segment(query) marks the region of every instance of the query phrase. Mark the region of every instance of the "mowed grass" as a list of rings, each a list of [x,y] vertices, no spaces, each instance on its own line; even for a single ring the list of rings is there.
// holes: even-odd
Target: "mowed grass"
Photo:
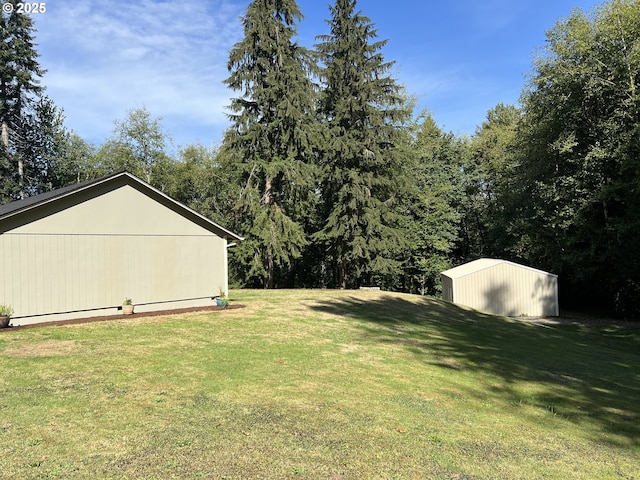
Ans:
[[[232,291],[232,302],[246,305],[245,309],[8,331],[0,332],[0,479],[92,478],[111,479],[273,478],[342,479],[640,479],[640,330],[599,325],[547,326],[481,314],[430,298],[381,292],[301,290],[273,291]]]

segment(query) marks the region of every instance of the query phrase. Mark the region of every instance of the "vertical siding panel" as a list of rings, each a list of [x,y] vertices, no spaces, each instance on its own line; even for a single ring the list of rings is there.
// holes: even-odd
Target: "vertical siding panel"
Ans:
[[[9,261],[10,262],[8,247],[8,235],[4,234],[0,234],[0,303],[8,303],[8,299],[12,297],[9,290],[11,287],[11,282],[8,280],[11,278]]]
[[[192,277],[190,284],[191,291],[193,296],[203,296],[206,289],[215,290],[209,277],[213,270],[212,259],[207,257],[205,254],[209,248],[207,239],[200,237],[191,237],[189,243],[194,246],[194,250],[190,257],[189,266],[190,272],[185,272]],[[197,264],[201,264],[204,268],[200,269],[196,268]],[[215,285],[216,292],[222,286]]]
[[[62,267],[62,263],[64,262],[62,246],[64,239],[59,235],[50,235],[50,263],[51,275],[49,281],[51,286],[50,295],[51,311],[59,311],[62,306],[61,298],[65,285],[64,270]]]
[[[187,244],[192,250],[192,252],[186,252],[185,267],[183,275],[189,279],[188,285],[189,289],[189,294],[194,296],[200,293],[198,287],[202,291],[201,282],[206,281],[206,276],[204,273],[205,270],[210,270],[211,266],[206,264],[208,263],[204,257],[203,252],[206,251],[206,243],[202,241],[202,237],[187,237]],[[197,271],[195,267],[196,263],[202,263],[202,270]],[[188,294],[185,291],[183,295]]]
[[[96,259],[94,253],[94,235],[84,235],[80,237],[83,247],[85,259],[85,266],[84,270],[85,278],[85,287],[83,291],[85,295],[84,304],[83,302],[84,308],[91,308],[100,305],[99,296],[99,280],[97,276],[95,267],[96,263]]]
[[[141,260],[144,253],[141,240],[142,237],[134,236],[128,236],[128,244],[132,246],[130,250],[133,255],[130,258],[127,281],[129,290],[127,291],[126,295],[131,296],[137,301],[141,302],[145,300],[141,295],[141,278],[144,274]]]
[[[78,264],[77,255],[78,253],[76,237],[72,235],[65,235],[66,239],[66,249],[65,253],[66,265],[66,279],[64,300],[64,304],[70,307],[67,309],[74,309],[71,307],[77,305],[78,299],[76,295],[76,283],[78,279],[77,269],[78,271],[77,262]]]
[[[522,308],[520,299],[522,290],[522,284],[524,280],[522,269],[515,268],[510,264],[504,264],[504,269],[506,273],[505,277],[503,277],[503,281],[506,285],[508,293],[507,301],[506,303],[507,307],[505,315],[518,315],[522,312],[517,311]]]
[[[170,286],[173,285],[178,289],[183,277],[182,271],[184,267],[177,242],[175,238],[164,237],[165,242],[163,248],[171,264],[167,265],[166,264],[165,275],[159,287],[158,295],[161,296],[167,294],[170,290]],[[174,295],[179,297],[182,293],[178,290]],[[186,244],[184,248],[188,248]]]
[[[39,259],[36,271],[36,275],[38,278],[39,296],[40,304],[38,310],[40,312],[44,312],[49,311],[51,304],[51,287],[50,278],[51,274],[50,261],[50,235],[37,235],[37,248]]]
[[[522,276],[522,270],[513,268],[511,264],[501,264],[503,275],[501,278],[505,288],[505,307],[503,315],[516,315],[521,314],[517,310],[522,308],[520,304],[519,298],[521,294],[523,277]]]
[[[75,247],[75,260],[74,283],[74,301],[70,308],[73,310],[85,308],[87,304],[87,298],[86,289],[89,281],[85,265],[87,265],[87,260],[86,246],[83,241],[84,237],[81,235],[73,235]]]
[[[102,237],[98,235],[91,235],[91,244],[92,272],[93,282],[95,286],[94,299],[94,305],[99,306],[107,306],[105,291],[106,287],[103,275],[102,274],[103,269],[102,267],[104,259],[100,246],[102,243]]]
[[[41,259],[39,267],[38,275],[40,278],[40,295],[42,302],[41,311],[46,312],[51,312],[51,300],[54,287],[53,282],[51,266],[51,235],[38,235],[38,239],[40,242],[40,249]]]
[[[78,289],[78,294],[81,300],[78,302],[79,308],[83,309],[89,307],[91,304],[92,291],[94,288],[93,280],[90,275],[91,271],[91,264],[92,260],[90,256],[90,245],[88,241],[88,236],[84,235],[78,235],[77,238],[81,255],[79,256],[82,266],[81,268],[79,264],[79,272],[81,279],[81,283]]]
[[[527,269],[510,266],[514,276],[517,276],[517,283],[514,288],[516,288],[514,298],[513,315],[519,316],[524,313],[528,315],[528,313],[531,309],[532,302],[531,299],[532,291],[530,287],[532,279],[531,271]]]
[[[188,273],[191,269],[191,267],[193,256],[197,254],[197,251],[188,252],[189,249],[196,250],[198,247],[193,238],[189,237],[183,237],[181,240],[181,248],[176,244],[173,245],[173,252],[177,261],[176,277],[175,294],[182,298],[186,290],[188,290],[190,281]]]
[[[485,279],[485,284],[489,287],[487,295],[488,295],[489,304],[488,304],[490,308],[487,310],[499,312],[497,313],[501,314],[503,309],[500,305],[500,301],[501,297],[500,293],[497,289],[497,286],[494,280],[496,276],[496,270],[492,268],[488,268],[481,271],[481,278]]]
[[[209,237],[207,241],[208,245],[207,248],[209,252],[217,252],[216,256],[211,260],[214,262],[209,272],[210,282],[215,283],[209,293],[212,295],[218,295],[218,284],[220,284],[226,293],[228,289],[227,252],[227,242],[225,239],[213,237]]]
[[[110,268],[110,274],[113,281],[113,289],[114,300],[117,305],[121,303],[127,294],[122,290],[126,290],[126,285],[124,285],[126,273],[125,271],[126,265],[123,237],[119,236],[112,236],[108,238],[112,246],[112,254]]]
[[[4,260],[4,268],[7,270],[4,276],[5,282],[4,289],[4,296],[2,301],[7,303],[11,298],[12,307],[16,310],[15,315],[21,314],[18,310],[15,300],[15,286],[17,282],[16,275],[16,270],[14,265],[13,244],[13,235],[9,234],[5,234],[1,236],[4,238],[3,244],[4,252],[3,256]]]
[[[471,305],[482,310],[486,310],[491,307],[491,299],[488,295],[493,286],[490,283],[490,279],[486,277],[486,272],[481,271],[476,274],[470,274],[465,277],[464,288],[468,293],[470,304]]]
[[[154,258],[163,260],[153,262],[151,266],[151,288],[149,294],[149,298],[157,298],[160,294],[162,285],[166,280],[168,276],[167,268],[171,261],[169,256],[169,252],[166,246],[168,242],[166,238],[157,238],[151,245],[151,251]]]
[[[11,264],[10,247],[10,235],[2,234],[0,237],[0,280],[2,283],[0,286],[0,302],[7,304],[12,297],[12,288],[13,282],[11,281],[13,268]]]
[[[20,292],[21,303],[27,306],[27,310],[31,312],[38,312],[38,305],[37,276],[35,273],[38,260],[36,257],[36,244],[34,236],[28,234],[25,238],[26,248],[23,252],[23,259],[26,276],[26,280],[23,287]],[[36,292],[35,296],[30,292]]]
[[[520,269],[522,280],[518,292],[523,304],[523,309],[515,314],[518,315],[525,314],[529,316],[536,313],[537,309],[535,300],[536,294],[533,287],[538,274],[532,270],[524,269]]]
[[[39,259],[37,266],[36,275],[38,277],[39,295],[40,304],[38,310],[40,312],[50,311],[51,304],[50,299],[51,295],[50,284],[51,269],[50,268],[50,235],[36,235],[37,245],[37,252]]]
[[[8,298],[6,294],[6,289],[7,285],[6,278],[7,270],[6,272],[5,249],[5,243],[6,235],[0,234],[0,303],[6,303],[4,299]]]
[[[114,250],[113,242],[109,236],[102,236],[104,254],[103,269],[101,273],[105,281],[107,297],[106,302],[107,305],[116,305],[116,298],[118,297],[115,292],[114,276],[113,275],[112,266],[114,259],[113,249]]]
[[[201,257],[201,251],[202,247],[199,241],[199,237],[184,237],[181,241],[181,246],[176,245],[176,256],[180,259],[179,276],[179,282],[182,287],[176,291],[182,299],[196,294],[193,290],[194,286],[197,281],[194,265]]]
[[[23,236],[24,241],[20,243],[20,266],[21,270],[20,275],[21,280],[19,289],[18,296],[20,303],[28,312],[32,312],[33,308],[29,303],[26,294],[28,289],[32,288],[31,281],[32,276],[30,271],[33,267],[33,258],[30,254],[32,249],[31,241],[31,237],[27,236]]]
[[[103,299],[103,294],[104,290],[103,281],[99,272],[99,268],[100,260],[97,248],[98,237],[94,234],[89,236],[85,236],[85,241],[87,241],[88,245],[87,251],[90,259],[90,269],[89,271],[91,286],[90,290],[91,294],[91,298],[89,304],[92,308],[96,308],[98,306],[105,306]]]
[[[50,296],[49,300],[50,306],[50,311],[59,311],[61,305],[60,302],[60,293],[64,286],[64,279],[60,277],[65,273],[60,266],[60,262],[62,262],[60,245],[61,239],[59,235],[49,235],[49,276],[48,280],[50,287]]]
[[[77,260],[78,258],[76,275],[78,280],[77,285],[77,302],[74,302],[74,310],[86,308],[88,304],[88,299],[89,295],[88,290],[90,287],[90,281],[88,273],[88,269],[90,266],[90,261],[87,250],[87,245],[85,236],[81,235],[76,235],[75,237],[77,244]]]
[[[131,282],[133,281],[132,276],[133,269],[132,264],[134,260],[135,254],[132,250],[136,246],[131,243],[130,238],[123,236],[119,236],[118,238],[121,242],[119,246],[121,248],[120,266],[119,266],[121,273],[120,294],[120,298],[130,297],[135,301],[137,301],[131,291],[132,287]]]
[[[503,286],[499,280],[498,273],[499,275],[499,265],[498,268],[487,268],[482,271],[483,275],[490,287],[489,293],[491,309],[501,314],[504,312],[505,308],[506,295],[504,293]]]
[[[543,282],[542,276],[536,272],[527,270],[527,274],[529,281],[527,285],[528,289],[522,291],[523,302],[526,301],[526,308],[523,312],[530,316],[539,316],[541,312],[540,304],[541,294],[542,292],[540,288],[543,285],[539,282]]]
[[[28,314],[26,307],[21,304],[20,292],[23,287],[22,285],[23,279],[23,272],[21,268],[22,260],[22,246],[20,240],[19,235],[10,235],[9,239],[10,241],[9,251],[11,267],[11,271],[13,275],[11,282],[12,287],[11,296],[15,313],[22,315]]]
[[[98,260],[96,266],[97,274],[100,278],[101,294],[101,305],[107,307],[114,304],[110,302],[111,288],[111,280],[106,276],[107,268],[107,256],[105,236],[99,234],[96,238],[96,247]]]
[[[137,301],[141,303],[150,301],[151,297],[151,290],[149,282],[147,281],[153,273],[153,268],[151,254],[152,248],[150,248],[156,237],[137,237],[136,240],[139,245],[139,254],[137,258],[138,264],[138,270],[137,275],[139,283],[136,287],[135,293]]]
[[[526,272],[528,279],[528,290],[522,289],[522,299],[526,309],[521,312],[526,314],[529,316],[539,316],[539,308],[536,307],[536,302],[540,297],[540,291],[536,287],[536,282],[541,278],[536,272],[528,271]]]
[[[21,242],[19,236],[12,236],[12,255],[14,263],[14,267],[15,279],[13,297],[16,304],[13,309],[19,308],[25,314],[29,313],[26,307],[23,303],[21,293],[24,289],[26,284],[25,278],[27,274],[26,271],[26,266],[24,259],[24,252],[27,248],[26,242]]]
[[[102,282],[104,295],[103,296],[103,302],[104,306],[110,306],[114,305],[113,301],[111,300],[113,287],[112,285],[112,281],[108,274],[108,269],[109,255],[107,238],[103,235],[98,236],[98,249],[100,253],[100,259],[99,272]]]
[[[129,257],[127,268],[127,276],[125,280],[127,287],[126,292],[123,292],[123,296],[125,295],[132,298],[134,302],[141,303],[145,302],[146,300],[141,293],[141,277],[145,274],[141,260],[144,253],[141,244],[141,237],[129,235],[124,238],[125,249],[128,251]]]
[[[110,306],[114,305],[112,298],[113,294],[112,280],[109,275],[109,261],[110,255],[108,237],[101,235],[98,238],[98,248],[100,252],[100,258],[99,273],[102,282],[104,295],[103,296],[103,302],[104,306]]]
[[[58,262],[58,266],[61,272],[62,287],[60,291],[59,300],[63,310],[67,310],[66,306],[70,304],[71,301],[70,296],[71,295],[70,291],[72,287],[72,270],[73,266],[71,254],[73,251],[73,246],[71,242],[71,237],[68,235],[60,235],[60,248]]]
[[[29,274],[30,278],[29,281],[28,300],[30,309],[35,312],[41,312],[43,307],[42,303],[41,272],[41,264],[40,237],[39,235],[29,235]]]

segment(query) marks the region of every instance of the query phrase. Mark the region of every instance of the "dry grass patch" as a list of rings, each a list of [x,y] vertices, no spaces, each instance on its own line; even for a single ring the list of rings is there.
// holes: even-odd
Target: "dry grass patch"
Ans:
[[[16,347],[6,349],[3,354],[8,356],[23,357],[46,356],[56,356],[69,354],[74,351],[79,347],[78,342],[66,340],[42,340],[44,341],[23,344]]]

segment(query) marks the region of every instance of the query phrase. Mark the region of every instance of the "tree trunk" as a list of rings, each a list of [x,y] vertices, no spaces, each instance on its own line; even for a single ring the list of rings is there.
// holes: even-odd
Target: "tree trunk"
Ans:
[[[342,289],[346,289],[347,279],[347,270],[346,261],[344,260],[343,259],[340,265],[340,271],[339,275],[340,279],[340,288]]]
[[[274,264],[273,255],[272,251],[268,249],[267,252],[267,270],[266,289],[273,289],[274,285]]]
[[[9,129],[6,120],[2,122],[0,134],[0,140],[4,146],[9,156],[9,160],[11,161],[11,157],[9,153]],[[20,199],[25,199],[24,186],[24,166],[23,161],[20,155],[18,155],[18,171],[20,191]]]
[[[3,144],[8,151],[9,148],[9,141],[8,126],[5,120],[2,122],[1,131],[1,136],[0,136],[2,144]]]
[[[274,262],[273,253],[271,245],[267,245],[267,270],[266,289],[273,289],[274,281]],[[271,177],[267,176],[265,183],[265,192],[263,198],[263,202],[266,207],[270,207],[273,202],[272,191],[272,181]]]
[[[24,199],[25,197],[24,180],[24,164],[21,155],[18,155],[18,165],[19,187],[19,191],[20,199]]]

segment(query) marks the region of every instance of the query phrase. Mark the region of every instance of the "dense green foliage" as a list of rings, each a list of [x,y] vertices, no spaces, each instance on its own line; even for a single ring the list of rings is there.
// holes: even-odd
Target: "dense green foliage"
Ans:
[[[462,226],[462,205],[464,189],[463,178],[464,162],[468,155],[468,146],[466,141],[455,138],[452,134],[443,132],[437,125],[431,115],[425,113],[411,129],[416,131],[410,136],[411,140],[404,153],[404,166],[406,179],[411,179],[401,196],[399,212],[402,218],[401,231],[406,241],[397,258],[401,263],[401,275],[396,286],[399,290],[422,294],[433,294],[440,291],[440,272],[451,267]]]
[[[231,124],[219,149],[187,144],[172,152],[170,136],[145,108],[128,111],[125,119],[116,121],[112,137],[95,147],[64,128],[62,113],[43,94],[31,20],[17,14],[1,16],[0,67],[0,117],[4,130],[0,160],[0,203],[125,169],[247,238],[230,251],[231,281],[237,285],[268,287],[354,287],[370,285],[419,294],[439,294],[441,270],[480,257],[501,257],[560,274],[562,305],[578,303],[613,310],[626,317],[640,317],[640,250],[635,247],[640,230],[640,108],[637,77],[640,72],[640,3],[633,0],[611,0],[589,14],[577,9],[547,32],[548,41],[535,60],[519,106],[500,104],[491,109],[470,138],[443,131],[429,113],[412,113],[412,100],[389,72],[393,62],[383,58],[386,41],[378,39],[374,23],[359,10],[356,0],[338,0],[328,9],[328,33],[319,35],[313,52],[296,43],[296,26],[303,14],[294,0],[253,0],[243,18],[244,36],[229,53],[227,86],[236,94],[229,106]]]
[[[640,250],[636,247],[640,226],[639,182],[640,170],[640,101],[637,76],[640,72],[640,6],[637,1],[615,0],[598,9],[592,18],[577,10],[569,19],[559,23],[549,32],[546,52],[535,62],[535,73],[522,98],[524,116],[518,132],[520,163],[515,178],[518,195],[512,203],[517,210],[516,222],[523,238],[520,255],[563,275],[567,292],[582,300],[589,299],[610,305],[614,300],[625,313],[640,313],[632,304],[640,288]]]

